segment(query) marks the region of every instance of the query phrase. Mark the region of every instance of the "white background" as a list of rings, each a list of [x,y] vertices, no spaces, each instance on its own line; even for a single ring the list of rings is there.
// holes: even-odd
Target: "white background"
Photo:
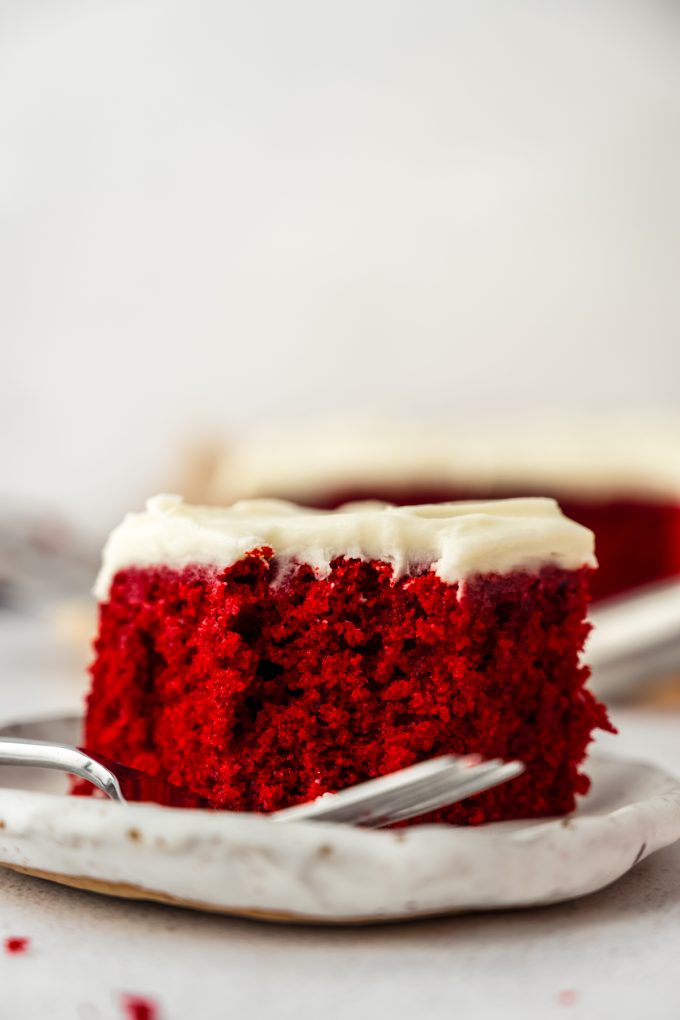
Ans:
[[[442,417],[558,411],[677,408],[680,372],[680,6],[667,0],[479,0],[203,1],[0,0],[0,497],[44,497],[77,519],[104,527],[169,477],[187,437],[247,428],[259,420],[372,410]]]

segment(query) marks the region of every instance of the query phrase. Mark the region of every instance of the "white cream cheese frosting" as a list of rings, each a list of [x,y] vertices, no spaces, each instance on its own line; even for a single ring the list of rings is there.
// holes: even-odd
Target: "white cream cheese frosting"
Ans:
[[[459,582],[474,574],[539,568],[549,564],[569,569],[595,565],[593,532],[565,517],[554,500],[543,498],[514,499],[485,502],[462,502],[400,507],[372,502],[352,504],[333,512],[310,510],[285,501],[260,499],[241,501],[226,509],[185,504],[178,496],[162,495],[149,499],[145,512],[129,514],[111,534],[104,549],[102,567],[95,586],[95,595],[105,601],[113,578],[121,568],[164,565],[174,568],[196,565],[229,566],[254,549],[271,546],[279,562],[301,562],[312,566],[321,576],[327,573],[332,559],[342,556],[388,562],[397,576],[403,576],[413,569],[431,568],[445,583]]]

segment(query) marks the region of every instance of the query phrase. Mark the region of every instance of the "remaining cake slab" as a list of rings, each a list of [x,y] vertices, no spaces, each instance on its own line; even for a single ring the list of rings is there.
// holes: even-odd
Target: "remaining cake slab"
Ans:
[[[578,660],[587,631],[588,578],[595,564],[592,533],[565,518],[553,500],[536,499],[397,507],[364,503],[326,514],[275,501],[250,501],[225,509],[184,506],[176,497],[156,497],[143,514],[130,514],[109,539],[98,584],[100,623],[86,723],[86,743],[91,749],[168,779],[236,811],[271,811],[447,751],[520,759],[528,766],[522,777],[434,816],[439,820],[467,823],[565,813],[589,784],[579,769],[594,727],[608,727],[606,715],[584,686],[589,671]]]
[[[538,494],[556,497],[566,514],[596,532],[599,566],[592,591],[597,599],[680,574],[680,423],[679,419],[601,418],[568,422],[543,421],[540,428],[505,422],[480,428],[463,421],[458,426],[393,423],[317,423],[256,433],[232,444],[220,457],[214,453],[198,487],[209,503],[256,497],[279,497],[326,509],[354,500],[377,499],[406,504],[472,499],[481,500]]]

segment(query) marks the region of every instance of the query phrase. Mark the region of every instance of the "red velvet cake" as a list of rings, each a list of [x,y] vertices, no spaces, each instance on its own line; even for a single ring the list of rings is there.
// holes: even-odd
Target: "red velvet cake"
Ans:
[[[333,508],[349,501],[379,499],[402,505],[457,500],[486,500],[538,494],[556,498],[566,515],[595,532],[600,568],[593,579],[592,594],[598,600],[680,574],[680,428],[677,422],[625,421],[572,422],[567,426],[479,428],[419,427],[402,424],[360,427],[324,425],[254,435],[231,447],[218,461],[203,491],[208,503],[263,496],[281,498],[321,508]]]
[[[578,660],[585,637],[589,577],[595,564],[591,532],[564,517],[553,500],[540,499],[397,507],[362,504],[331,512],[312,511],[278,501],[255,500],[224,509],[186,506],[176,497],[156,497],[142,514],[129,515],[108,540],[99,581],[100,621],[84,737],[89,748],[167,779],[235,811],[269,812],[445,752],[522,760],[528,768],[522,777],[428,818],[461,824],[568,813],[589,782],[579,769],[594,728],[608,726],[606,713],[584,686],[589,672]]]

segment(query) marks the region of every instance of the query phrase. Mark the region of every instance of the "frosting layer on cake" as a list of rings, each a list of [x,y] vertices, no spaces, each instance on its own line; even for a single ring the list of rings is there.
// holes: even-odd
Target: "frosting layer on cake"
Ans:
[[[502,573],[551,565],[569,569],[596,565],[593,533],[564,516],[555,500],[542,498],[432,504],[402,507],[372,502],[352,504],[331,512],[312,510],[279,500],[258,499],[238,502],[227,508],[187,505],[177,496],[161,495],[148,500],[146,512],[129,514],[112,533],[104,549],[102,567],[95,586],[95,595],[105,601],[113,578],[119,570],[135,566],[164,565],[178,569],[195,564],[227,567],[257,548],[271,548],[279,561],[305,563],[325,576],[334,558],[343,557],[382,561],[391,565],[397,578],[416,570],[431,569],[446,583],[455,583],[477,574]]]

